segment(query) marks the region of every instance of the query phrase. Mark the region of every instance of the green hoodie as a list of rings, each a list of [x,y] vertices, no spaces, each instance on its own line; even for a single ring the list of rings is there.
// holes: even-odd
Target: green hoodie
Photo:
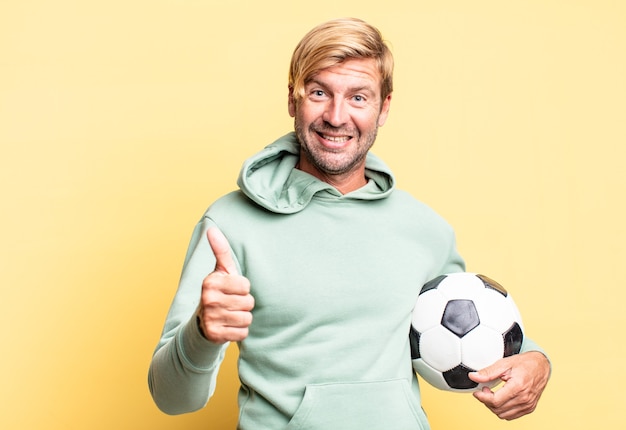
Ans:
[[[456,251],[453,230],[439,215],[407,194],[394,188],[394,178],[386,165],[370,153],[366,161],[367,185],[344,196],[328,184],[295,168],[300,150],[295,135],[290,132],[244,163],[238,182],[240,190],[227,195],[212,204],[194,230],[179,285],[150,367],[149,385],[156,404],[166,413],[175,414],[201,409],[214,392],[217,373],[227,345],[214,345],[201,336],[194,315],[199,302],[202,281],[216,264],[206,237],[206,229],[216,225],[227,237],[240,272],[250,280],[255,303],[249,336],[239,344],[240,412],[238,428],[245,430],[311,429],[322,430],[429,429],[422,407],[418,383],[412,368],[408,333],[413,307],[422,284],[441,274],[464,270],[464,263]]]

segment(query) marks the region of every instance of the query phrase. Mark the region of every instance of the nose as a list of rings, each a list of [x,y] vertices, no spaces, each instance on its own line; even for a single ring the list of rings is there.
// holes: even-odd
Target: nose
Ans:
[[[334,127],[340,127],[348,122],[348,106],[342,98],[338,97],[333,97],[328,103],[324,112],[323,119],[325,122]]]

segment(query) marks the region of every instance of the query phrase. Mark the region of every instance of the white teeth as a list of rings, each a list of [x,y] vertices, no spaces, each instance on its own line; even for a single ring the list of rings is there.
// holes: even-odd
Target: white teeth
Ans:
[[[345,136],[336,137],[334,136],[329,136],[325,135],[322,137],[327,140],[333,142],[340,143],[349,140],[349,137]]]

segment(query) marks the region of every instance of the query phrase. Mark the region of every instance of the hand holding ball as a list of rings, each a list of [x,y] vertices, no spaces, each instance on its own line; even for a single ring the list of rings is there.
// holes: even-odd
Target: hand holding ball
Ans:
[[[458,392],[468,392],[480,390],[484,386],[469,379],[468,373],[487,367],[500,359],[520,352],[523,340],[523,328],[520,314],[510,295],[501,285],[483,275],[462,272],[439,276],[422,287],[413,312],[410,333],[411,356],[414,370],[429,383],[439,389]],[[487,386],[494,386],[500,381],[494,381]]]

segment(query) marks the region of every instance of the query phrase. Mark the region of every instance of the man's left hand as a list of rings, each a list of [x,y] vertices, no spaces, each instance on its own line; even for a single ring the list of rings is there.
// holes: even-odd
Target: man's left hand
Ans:
[[[474,397],[480,401],[496,415],[500,418],[506,420],[512,420],[533,412],[548,381],[550,373],[550,364],[545,355],[539,352],[532,351],[503,358],[492,365],[477,372],[469,373],[469,378],[478,383],[486,383],[500,378],[505,384],[495,392],[485,386],[481,391],[474,392]]]

